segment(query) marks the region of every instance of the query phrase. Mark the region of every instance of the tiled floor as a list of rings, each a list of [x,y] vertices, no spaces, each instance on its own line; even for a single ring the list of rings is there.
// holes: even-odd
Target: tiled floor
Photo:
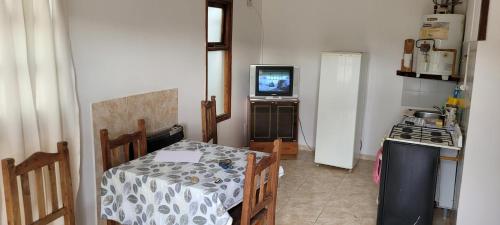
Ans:
[[[278,205],[276,219],[276,225],[375,225],[376,221],[377,207],[376,200],[378,192],[378,187],[371,180],[372,161],[361,161],[355,169],[350,173],[346,170],[327,166],[317,166],[313,161],[314,157],[313,152],[305,151],[301,151],[297,160],[285,160],[281,162],[285,170],[285,176],[280,181],[278,196]],[[447,225],[451,224],[449,220],[443,220],[437,211],[434,224],[437,225]]]

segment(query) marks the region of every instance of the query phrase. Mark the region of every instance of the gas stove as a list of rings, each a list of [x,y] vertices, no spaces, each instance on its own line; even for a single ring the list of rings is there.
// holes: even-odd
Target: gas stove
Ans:
[[[412,117],[404,116],[400,123],[403,124],[414,126],[424,126],[426,125],[426,121],[424,119],[415,117]]]
[[[452,134],[447,129],[435,128],[420,126],[404,124],[396,124],[392,129],[389,135],[386,139],[393,141],[409,143],[443,148],[454,149],[458,150],[461,148],[455,143],[455,139]]]

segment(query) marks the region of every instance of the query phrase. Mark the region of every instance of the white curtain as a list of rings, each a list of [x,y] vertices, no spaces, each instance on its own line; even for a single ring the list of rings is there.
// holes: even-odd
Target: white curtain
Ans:
[[[67,19],[64,8],[64,0],[0,0],[0,159],[9,158],[14,158],[18,163],[37,151],[52,152],[57,152],[56,143],[63,140],[69,142],[71,172],[75,199],[79,184],[80,150],[79,112],[75,86],[75,77],[69,39]],[[1,225],[6,225],[5,206],[3,190],[3,185],[0,185],[1,200],[0,204],[1,216]]]

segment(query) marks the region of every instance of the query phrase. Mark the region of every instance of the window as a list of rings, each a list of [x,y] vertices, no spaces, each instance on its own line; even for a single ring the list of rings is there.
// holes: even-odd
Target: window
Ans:
[[[231,54],[232,44],[232,0],[207,0],[206,23],[206,32],[207,50],[206,61],[207,65],[206,78],[206,98],[210,100],[210,96],[216,96],[217,123],[230,118],[231,114],[231,64],[232,58]]]

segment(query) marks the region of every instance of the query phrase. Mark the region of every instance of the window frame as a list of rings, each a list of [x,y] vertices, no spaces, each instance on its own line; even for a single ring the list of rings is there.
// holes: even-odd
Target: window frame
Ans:
[[[218,114],[216,120],[220,122],[231,118],[231,107],[232,61],[232,33],[233,7],[232,0],[206,0],[205,30],[206,30],[205,40],[206,44],[206,62],[205,60],[206,68],[205,93],[205,99],[211,99],[208,95],[208,51],[225,51],[224,62],[224,99],[217,99],[217,101],[223,101],[224,105],[224,113],[217,112]],[[223,22],[221,42],[208,42],[208,8],[211,7],[221,8],[223,11]]]
[[[485,41],[487,37],[487,33],[488,19],[489,10],[490,0],[482,0],[481,5],[479,21],[479,25],[478,38],[477,36],[478,41]]]

